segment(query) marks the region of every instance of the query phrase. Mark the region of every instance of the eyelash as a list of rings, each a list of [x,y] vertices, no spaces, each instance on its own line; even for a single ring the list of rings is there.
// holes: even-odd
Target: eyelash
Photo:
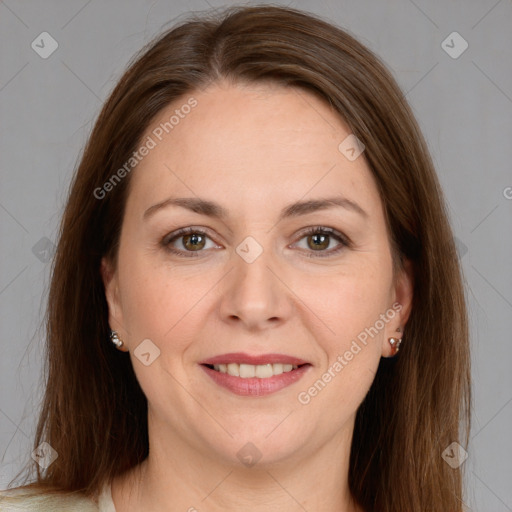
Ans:
[[[314,226],[303,231],[299,240],[301,240],[309,235],[314,235],[318,234],[323,235],[327,235],[335,239],[340,242],[340,246],[334,250],[326,251],[312,251],[305,256],[310,257],[328,257],[337,254],[346,248],[351,246],[351,242],[347,237],[333,229],[321,226]],[[166,250],[174,254],[185,257],[199,257],[199,253],[204,252],[203,250],[197,251],[184,251],[173,248],[170,244],[181,237],[188,234],[198,234],[205,237],[210,238],[204,230],[192,227],[186,227],[178,230],[170,235],[168,235],[162,240],[162,244]]]

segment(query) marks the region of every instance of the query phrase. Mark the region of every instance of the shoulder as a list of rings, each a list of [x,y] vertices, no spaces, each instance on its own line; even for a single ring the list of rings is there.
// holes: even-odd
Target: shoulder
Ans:
[[[41,493],[34,489],[28,489],[22,487],[4,490],[0,490],[0,511],[5,512],[98,512],[98,506],[94,501],[80,493]]]

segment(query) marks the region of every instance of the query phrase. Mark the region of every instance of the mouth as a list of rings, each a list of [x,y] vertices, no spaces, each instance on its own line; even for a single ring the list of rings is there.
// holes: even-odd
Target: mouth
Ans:
[[[233,363],[213,365],[207,364],[205,366],[217,372],[245,379],[250,378],[257,378],[264,379],[290,372],[305,365],[297,365],[277,363],[269,363],[261,365],[243,364],[232,362]]]
[[[269,354],[257,356],[252,356],[245,354],[240,353],[236,354],[227,354],[211,358],[200,363],[201,367],[216,384],[238,395],[245,396],[261,396],[270,394],[280,390],[298,381],[309,369],[312,365],[304,360],[280,354]]]

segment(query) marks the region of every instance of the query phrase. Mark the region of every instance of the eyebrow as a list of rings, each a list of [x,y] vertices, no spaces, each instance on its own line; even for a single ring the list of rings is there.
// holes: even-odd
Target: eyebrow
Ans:
[[[350,211],[357,213],[365,218],[369,217],[368,213],[362,209],[360,205],[350,199],[340,196],[323,198],[295,202],[282,209],[278,221],[281,221],[286,218],[296,217],[321,210],[329,209],[335,207],[341,207]],[[169,206],[178,206],[189,210],[196,213],[223,220],[229,218],[229,211],[216,202],[199,198],[179,198],[171,197],[148,208],[143,215],[143,219],[146,220],[160,210]]]

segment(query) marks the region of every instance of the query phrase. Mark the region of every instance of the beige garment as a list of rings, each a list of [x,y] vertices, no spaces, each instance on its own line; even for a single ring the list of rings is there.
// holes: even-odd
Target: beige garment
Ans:
[[[97,501],[88,498],[82,495],[63,495],[59,494],[47,495],[38,494],[36,490],[29,490],[21,488],[16,488],[0,491],[0,512],[116,512],[111,494],[111,488],[110,484],[105,484],[102,489]]]

